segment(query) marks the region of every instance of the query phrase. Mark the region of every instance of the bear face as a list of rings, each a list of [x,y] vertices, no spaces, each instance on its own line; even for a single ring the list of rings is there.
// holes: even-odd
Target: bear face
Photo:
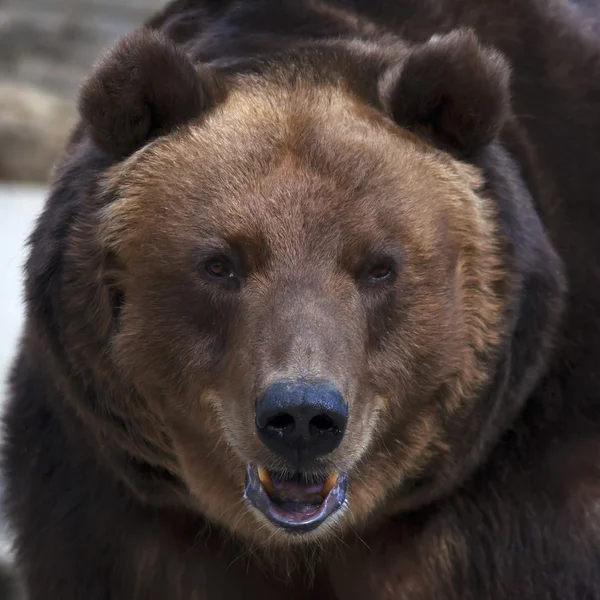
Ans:
[[[208,499],[206,510],[216,517],[226,497],[233,507],[243,485],[246,464],[287,472],[292,469],[326,479],[330,473],[357,470],[366,485],[352,484],[356,518],[363,518],[387,492],[389,483],[420,474],[426,456],[444,447],[440,410],[450,418],[488,377],[476,354],[490,357],[501,336],[504,276],[491,201],[478,193],[481,181],[475,172],[372,116],[369,120],[343,94],[332,103],[332,91],[304,99],[295,94],[246,90],[230,99],[203,123],[153,144],[110,172],[107,191],[116,197],[99,229],[126,272],[121,288],[125,299],[113,347],[115,361],[145,397],[160,400],[186,480],[202,501],[207,481],[223,481],[225,490]],[[286,464],[257,439],[254,420],[255,401],[274,381],[325,380],[341,392],[348,405],[349,422],[339,447],[313,464]],[[386,455],[387,444],[399,446],[393,458]],[[233,172],[224,176],[222,165],[233,165]],[[244,108],[253,111],[250,130]],[[163,164],[171,165],[166,177]]]
[[[109,461],[145,501],[183,503],[245,538],[286,544],[326,536],[419,505],[448,491],[482,460],[486,446],[529,388],[512,371],[509,391],[507,345],[519,326],[515,309],[529,274],[543,261],[556,261],[541,230],[517,248],[518,226],[506,229],[514,211],[533,211],[504,177],[502,204],[487,172],[466,159],[492,145],[505,117],[505,66],[495,54],[485,54],[471,35],[453,34],[414,51],[405,49],[401,66],[382,64],[368,89],[381,100],[375,107],[343,79],[320,78],[319,66],[283,76],[276,64],[243,72],[196,69],[183,54],[155,35],[145,33],[124,42],[83,89],[81,107],[92,141],[112,163],[95,181],[67,247],[61,296],[64,342],[72,364],[94,382],[97,406],[82,411],[104,448],[120,449]],[[558,309],[549,309],[534,323],[536,348],[521,358],[531,382],[541,363]],[[445,88],[444,72],[453,75],[453,56],[462,64],[466,52],[472,65],[471,87]],[[411,100],[411,83],[430,73],[437,76],[426,99]],[[118,464],[124,455],[129,469],[132,455],[147,470],[137,479]],[[169,492],[160,497],[144,487],[153,476]],[[545,286],[546,303],[557,303],[559,284]],[[156,65],[163,65],[170,78],[164,86]],[[495,406],[510,396],[499,420]],[[484,111],[478,107],[488,96],[496,100]]]

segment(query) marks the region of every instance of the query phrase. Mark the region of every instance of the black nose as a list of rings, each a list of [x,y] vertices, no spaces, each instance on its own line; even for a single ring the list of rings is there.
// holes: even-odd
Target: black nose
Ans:
[[[347,406],[340,392],[328,383],[287,382],[283,381],[270,385],[256,402],[255,421],[259,438],[272,451],[295,463],[306,462],[333,451],[340,444],[347,422]]]

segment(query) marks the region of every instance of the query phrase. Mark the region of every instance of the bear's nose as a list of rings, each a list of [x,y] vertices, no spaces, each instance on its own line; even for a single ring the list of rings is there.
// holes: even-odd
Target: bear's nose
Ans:
[[[310,461],[333,451],[340,444],[346,426],[348,415],[347,405],[341,393],[332,385],[326,382],[313,383],[280,381],[270,385],[256,402],[255,413],[255,420],[258,436],[267,448],[296,464]]]

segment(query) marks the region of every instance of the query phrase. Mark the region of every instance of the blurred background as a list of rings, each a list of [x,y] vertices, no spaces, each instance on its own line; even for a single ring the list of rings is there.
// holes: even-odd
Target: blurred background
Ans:
[[[159,0],[0,0],[0,179],[9,180],[45,182],[50,168],[75,118],[74,104],[79,84],[101,52],[115,40],[144,21],[155,8],[166,3]]]

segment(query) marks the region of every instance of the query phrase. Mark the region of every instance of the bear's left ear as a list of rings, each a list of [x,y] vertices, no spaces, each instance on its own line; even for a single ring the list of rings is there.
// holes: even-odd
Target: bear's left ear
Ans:
[[[114,158],[121,159],[128,156],[152,139],[163,134],[188,121],[198,117],[214,103],[217,90],[214,73],[208,67],[196,66],[184,52],[163,35],[147,29],[142,29],[124,38],[104,59],[96,70],[82,86],[79,99],[79,110],[91,136],[96,145]]]
[[[384,74],[380,88],[383,101],[394,120],[401,126],[425,136],[435,143],[459,152],[462,156],[470,156],[491,142],[499,132],[508,114],[509,108],[509,68],[507,62],[497,51],[482,47],[471,31],[457,31],[441,36],[435,36],[428,42],[411,49],[405,60]]]

